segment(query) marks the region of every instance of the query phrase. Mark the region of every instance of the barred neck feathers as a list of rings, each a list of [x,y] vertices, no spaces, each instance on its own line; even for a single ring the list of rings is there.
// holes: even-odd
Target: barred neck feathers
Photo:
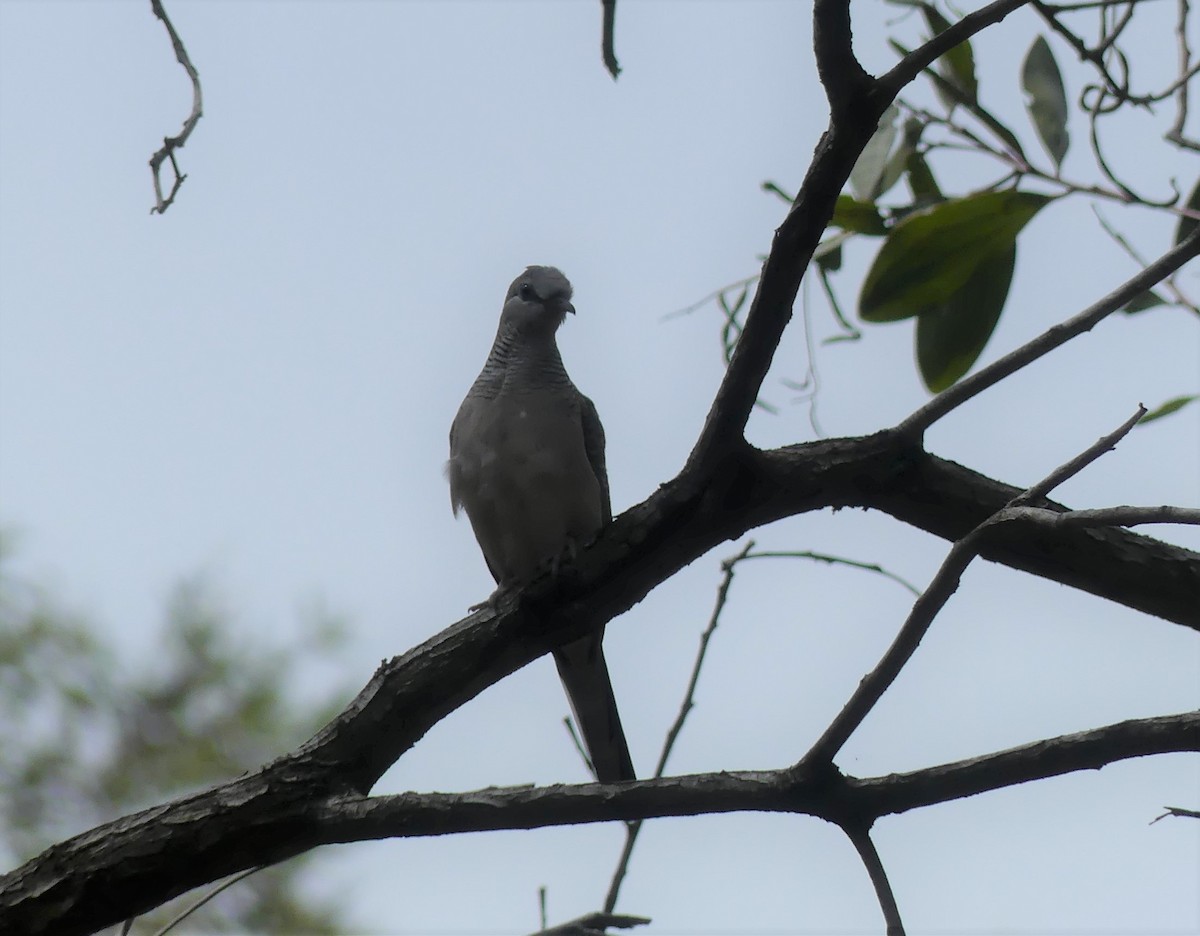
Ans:
[[[524,390],[551,388],[571,385],[560,355],[553,333],[542,331],[530,334],[502,323],[478,381],[481,390],[490,391],[489,396],[505,390],[520,392]]]

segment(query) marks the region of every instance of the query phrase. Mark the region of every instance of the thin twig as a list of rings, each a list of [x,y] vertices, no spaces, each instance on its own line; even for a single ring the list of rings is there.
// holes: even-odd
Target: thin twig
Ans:
[[[1194,141],[1184,135],[1184,130],[1189,108],[1189,94],[1188,81],[1184,80],[1179,82],[1175,91],[1176,103],[1176,115],[1175,122],[1165,135],[1167,140],[1185,148],[1200,150],[1200,142]],[[1179,69],[1182,76],[1187,76],[1191,62],[1187,34],[1187,21],[1189,17],[1189,0],[1177,0],[1178,10],[1176,32],[1176,41],[1179,59]]]
[[[916,411],[897,426],[897,432],[919,438],[929,426],[975,396],[1075,337],[1085,332],[1178,269],[1189,260],[1200,254],[1200,226],[1171,250],[1109,294],[1075,316],[1052,327],[1036,338],[948,388]]]
[[[919,596],[920,590],[910,582],[898,575],[887,570],[879,565],[811,551],[764,551],[746,554],[740,558],[748,560],[763,558],[802,558],[822,562],[833,565],[843,565],[875,573],[887,578],[901,585],[915,596]]]
[[[573,719],[569,716],[564,716],[563,721],[564,725],[588,773],[592,776],[593,780],[598,780],[594,765],[584,744],[577,730]]]
[[[1195,509],[1164,505],[1147,507],[1123,506],[1106,508],[1060,511],[1028,506],[1008,508],[1007,512],[1010,519],[1033,523],[1043,527],[1070,526],[1090,527],[1109,526],[1129,527],[1148,524],[1200,525],[1200,509]]]
[[[878,92],[891,99],[920,73],[942,56],[983,29],[1002,20],[1015,10],[1026,4],[1030,0],[997,0],[965,16],[904,57],[898,64],[877,80]]]
[[[891,886],[881,860],[866,828],[843,826],[843,830],[854,846],[868,873],[873,886],[885,920],[887,936],[904,936],[905,930]]]
[[[193,100],[191,112],[183,124],[181,132],[176,137],[165,137],[161,148],[153,154],[149,162],[152,172],[156,202],[150,213],[163,213],[173,202],[186,176],[180,173],[175,157],[175,150],[183,147],[202,114],[202,92],[198,74],[178,34],[162,6],[162,0],[151,0],[152,13],[163,22],[168,32],[177,60],[187,73],[193,88]],[[171,163],[175,178],[169,193],[164,199],[160,178],[161,164],[169,158]]]
[[[1096,206],[1092,205],[1092,211],[1101,227],[1114,241],[1120,247],[1140,266],[1144,267],[1147,263],[1122,234],[1111,225]],[[1170,293],[1175,303],[1200,316],[1200,307],[1179,289],[1175,275],[1164,277],[1162,287]]]
[[[735,289],[745,288],[759,280],[760,274],[754,274],[716,289],[690,305],[663,315],[659,321],[666,321],[674,318],[688,315],[696,311],[712,301]]]
[[[708,624],[701,636],[698,650],[680,708],[675,720],[669,729],[653,776],[657,779],[663,777],[670,754],[694,705],[695,692],[710,640],[718,625],[720,616],[726,603],[736,564],[746,558],[755,545],[754,540],[749,540],[746,545],[738,554],[723,561],[721,565],[723,576]],[[604,905],[605,912],[611,913],[614,909],[642,823],[640,820],[627,823],[625,844],[617,864]]]
[[[1165,812],[1154,819],[1148,824],[1154,824],[1164,818],[1171,817],[1178,817],[1195,818],[1200,819],[1200,811],[1193,810],[1176,807],[1164,807]]]
[[[1003,508],[977,526],[953,545],[928,587],[917,599],[910,613],[893,642],[874,669],[863,679],[849,700],[800,763],[819,764],[830,763],[847,740],[867,716],[913,655],[930,626],[957,588],[962,575],[984,545],[986,536],[992,528],[1008,519],[1005,512],[1045,497],[1049,492],[1115,446],[1137,423],[1146,410],[1139,405],[1137,412],[1115,431],[1103,437],[1084,451],[1014,498]]]
[[[226,889],[260,870],[265,866],[260,865],[246,870],[232,876],[216,886],[205,895],[186,908],[170,921],[152,935],[154,936],[163,936],[185,919],[205,904],[214,898]]]

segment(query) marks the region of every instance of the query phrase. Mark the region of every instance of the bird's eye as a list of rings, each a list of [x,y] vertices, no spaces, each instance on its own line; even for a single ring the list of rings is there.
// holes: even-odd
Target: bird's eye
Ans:
[[[536,294],[531,285],[527,283],[523,283],[519,289],[519,297],[523,300],[530,301],[536,298]]]

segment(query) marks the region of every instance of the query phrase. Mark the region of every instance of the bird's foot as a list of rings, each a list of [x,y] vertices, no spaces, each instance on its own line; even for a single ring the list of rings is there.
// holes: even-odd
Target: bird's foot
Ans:
[[[471,605],[468,609],[469,614],[482,609],[496,610],[500,597],[505,587],[501,585],[496,588],[487,599],[482,602]]]
[[[574,563],[579,553],[579,547],[577,542],[573,539],[568,539],[565,544],[562,550],[550,558],[547,563],[549,573],[553,577],[557,577],[563,565],[568,565]]]

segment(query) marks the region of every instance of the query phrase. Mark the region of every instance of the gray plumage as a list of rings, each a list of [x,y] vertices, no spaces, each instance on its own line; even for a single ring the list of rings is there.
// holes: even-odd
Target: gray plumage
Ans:
[[[572,307],[572,286],[562,273],[553,267],[531,266],[509,286],[494,343],[482,370],[462,404],[450,430],[450,457],[447,466],[453,512],[466,511],[486,562],[498,585],[493,597],[505,588],[526,582],[588,542],[612,517],[604,453],[604,432],[593,403],[576,388],[565,371],[554,335]],[[635,778],[602,649],[603,629],[554,651],[555,662],[598,777],[603,783]]]

